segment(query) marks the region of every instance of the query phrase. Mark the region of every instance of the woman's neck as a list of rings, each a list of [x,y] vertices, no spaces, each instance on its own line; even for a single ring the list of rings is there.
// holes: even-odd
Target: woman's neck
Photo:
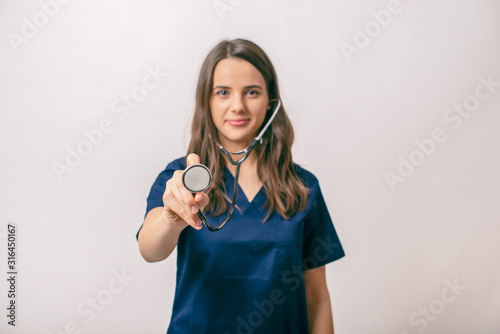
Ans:
[[[257,153],[254,149],[252,151],[246,159],[241,163],[240,167],[240,171],[242,170],[243,166],[246,166],[245,170],[256,168],[257,168],[257,161],[258,163]],[[229,160],[227,156],[221,152],[225,162],[225,164],[228,168],[232,172],[236,170],[236,165],[233,165]],[[241,154],[233,154],[229,153],[233,161],[237,162],[239,160],[243,157],[245,153]]]

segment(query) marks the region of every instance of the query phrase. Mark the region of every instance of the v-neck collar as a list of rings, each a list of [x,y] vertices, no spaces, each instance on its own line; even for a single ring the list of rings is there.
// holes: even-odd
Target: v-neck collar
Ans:
[[[253,206],[257,210],[263,210],[263,206],[266,200],[266,196],[262,186],[252,200],[253,201],[249,201],[239,184],[238,183],[238,192],[237,197],[236,204],[241,210],[243,215],[249,207]],[[232,199],[234,186],[235,178],[226,166],[224,166],[224,175],[227,194],[230,199]],[[239,211],[238,209],[234,212]]]

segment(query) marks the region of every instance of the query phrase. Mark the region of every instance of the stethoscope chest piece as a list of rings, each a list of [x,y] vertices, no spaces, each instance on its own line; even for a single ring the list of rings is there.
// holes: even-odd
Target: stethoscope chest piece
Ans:
[[[199,164],[195,164],[188,167],[183,173],[182,177],[182,181],[185,187],[189,190],[193,192],[201,192],[209,188],[211,182],[212,176],[210,170],[205,165]]]

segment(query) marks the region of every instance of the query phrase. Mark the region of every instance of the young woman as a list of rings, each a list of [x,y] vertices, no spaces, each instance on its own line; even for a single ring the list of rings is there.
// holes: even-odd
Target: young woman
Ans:
[[[315,176],[292,162],[291,148],[293,140],[293,129],[281,102],[274,66],[262,49],[250,41],[238,39],[221,42],[209,53],[202,66],[196,92],[196,103],[187,158],[183,157],[173,161],[159,175],[152,187],[148,198],[145,220],[137,235],[140,252],[146,261],[154,262],[166,259],[177,245],[177,269],[175,297],[168,334],[291,333],[333,334],[332,310],[325,275],[325,265],[345,256]],[[236,167],[220,149],[220,144],[229,152],[238,152],[248,147],[270,121],[269,126],[244,162],[240,164],[236,205],[231,218],[220,230],[214,232],[202,227],[199,210],[205,213],[211,226],[218,226],[226,217],[231,205],[235,183]],[[212,183],[205,192],[192,193],[183,186],[182,173],[189,166],[202,163],[212,171]],[[231,158],[236,161],[243,155],[230,154]]]

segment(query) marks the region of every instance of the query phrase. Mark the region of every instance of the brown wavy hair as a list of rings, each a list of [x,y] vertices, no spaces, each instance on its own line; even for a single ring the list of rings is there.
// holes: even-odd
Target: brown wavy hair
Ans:
[[[261,73],[265,80],[269,99],[280,99],[280,95],[275,70],[270,60],[264,51],[254,43],[244,39],[222,40],[208,54],[202,65],[197,83],[195,108],[191,130],[191,137],[187,153],[195,153],[200,156],[200,163],[207,165],[212,172],[212,184],[207,191],[210,201],[205,210],[215,217],[221,215],[227,210],[229,200],[227,196],[223,178],[225,165],[225,160],[214,139],[218,139],[218,133],[211,116],[210,103],[213,87],[213,75],[215,67],[220,60],[228,58],[239,58],[247,61],[255,67]],[[264,220],[265,222],[274,210],[287,219],[306,208],[307,202],[308,190],[295,172],[291,149],[294,137],[292,125],[282,105],[271,125],[264,134],[262,145],[257,144],[254,149],[258,157],[258,175],[263,184],[263,189],[267,197],[264,208],[269,210]],[[266,123],[274,108],[270,108],[262,126]]]

